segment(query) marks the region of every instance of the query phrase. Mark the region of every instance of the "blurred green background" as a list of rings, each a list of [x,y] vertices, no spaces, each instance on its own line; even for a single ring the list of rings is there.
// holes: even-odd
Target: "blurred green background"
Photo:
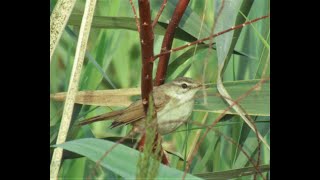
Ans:
[[[141,75],[141,60],[139,38],[135,25],[133,12],[129,1],[98,0],[88,43],[87,51],[81,76],[79,90],[116,89],[134,87],[140,87]],[[230,142],[226,137],[230,138],[245,150],[249,157],[255,160],[260,154],[260,165],[270,164],[270,152],[263,144],[259,150],[256,136],[238,115],[226,115],[206,137],[191,164],[190,173],[195,175],[206,173],[230,170],[253,166],[245,155],[239,150],[238,146]],[[236,82],[242,80],[251,80],[269,77],[269,50],[270,34],[269,17],[253,24],[243,27],[223,76],[224,82]],[[50,93],[67,92],[78,37],[80,21],[83,14],[85,2],[84,0],[78,0],[75,6],[67,26],[53,55],[50,67]],[[217,53],[215,49],[210,50],[207,46],[203,45],[196,48],[193,46],[171,54],[167,82],[179,76],[186,76],[209,83],[215,83],[218,71]],[[179,26],[178,36],[174,41],[172,47],[177,47],[200,38],[207,37],[210,33],[215,18],[217,14],[216,1],[204,0],[202,1],[191,1]],[[190,123],[181,127],[175,132],[165,136],[164,146],[169,148],[186,160],[188,155],[206,129]],[[90,137],[100,138],[125,136],[130,129],[129,126],[112,129],[108,128],[112,121],[95,123],[81,128],[71,127],[67,141]],[[65,159],[61,167],[60,174],[61,178],[86,178],[96,164],[85,157],[72,159]],[[55,144],[63,109],[63,102],[50,100],[50,145]],[[251,7],[245,15],[248,20],[269,14],[269,0],[253,1],[240,1],[241,6]],[[215,105],[210,103],[210,93],[209,96],[209,103],[205,108],[197,105],[190,121],[210,125],[220,114],[209,111]],[[109,107],[99,107],[76,104],[73,115],[73,122],[111,111]],[[270,123],[269,114],[261,116],[251,116],[255,121],[258,130],[269,143]],[[119,175],[110,170],[99,167],[95,178],[100,179],[122,179]],[[163,26],[159,25],[155,29],[154,53],[159,54],[164,32]],[[177,1],[169,1],[159,21],[164,24],[168,23]],[[170,166],[183,171],[186,164],[175,155],[169,155],[170,161]],[[162,0],[151,1],[152,17],[154,18],[159,10]],[[228,12],[230,16],[244,13],[239,10],[234,12]],[[235,179],[252,179],[251,175]],[[51,11],[57,1],[51,0]],[[267,94],[264,100],[269,106],[269,98]],[[157,60],[154,66],[154,75],[157,68]],[[242,86],[244,92],[251,88]],[[133,1],[138,12],[137,1]],[[255,102],[250,100],[251,105],[255,107]],[[111,21],[109,17],[118,17]],[[110,107],[115,110],[122,107]],[[202,104],[201,97],[197,102]],[[269,112],[269,107],[268,109],[259,110]],[[226,1],[227,4],[233,1]],[[214,177],[214,173],[209,176]],[[258,175],[258,179],[263,179]]]

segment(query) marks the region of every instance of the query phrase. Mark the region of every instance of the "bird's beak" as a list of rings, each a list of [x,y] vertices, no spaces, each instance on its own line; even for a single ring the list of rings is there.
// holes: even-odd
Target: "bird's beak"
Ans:
[[[198,84],[200,85],[196,87],[199,88],[205,87],[203,88],[205,89],[209,88],[209,85],[203,84]]]
[[[196,86],[192,89],[198,89],[202,87],[204,85],[200,84]]]

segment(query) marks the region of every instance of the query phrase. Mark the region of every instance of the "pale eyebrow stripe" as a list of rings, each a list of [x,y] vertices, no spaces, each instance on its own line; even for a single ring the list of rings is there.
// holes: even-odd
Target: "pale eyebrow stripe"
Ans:
[[[173,84],[177,85],[181,85],[185,83],[186,84],[189,86],[192,84],[188,82],[173,82]]]

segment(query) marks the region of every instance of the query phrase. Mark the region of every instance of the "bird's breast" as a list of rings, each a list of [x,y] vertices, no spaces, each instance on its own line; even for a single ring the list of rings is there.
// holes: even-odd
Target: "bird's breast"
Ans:
[[[157,116],[158,126],[160,134],[165,134],[169,133],[173,131],[183,124],[183,123],[187,121],[191,114],[193,109],[194,102],[195,101],[191,100],[190,101],[182,103],[177,103],[177,101],[171,101],[167,104],[165,106],[162,110],[157,113]]]

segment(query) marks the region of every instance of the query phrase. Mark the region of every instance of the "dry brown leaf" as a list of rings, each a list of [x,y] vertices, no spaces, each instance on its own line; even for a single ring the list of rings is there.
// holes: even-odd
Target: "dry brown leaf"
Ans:
[[[133,102],[131,98],[132,96],[136,95],[140,95],[140,88],[129,88],[127,89],[121,89],[105,90],[85,91],[81,91],[77,92],[76,97],[75,103],[87,105],[106,106],[128,106]],[[66,96],[66,92],[60,92],[62,93],[58,93],[52,94],[51,93],[50,98],[57,101],[64,101]]]

